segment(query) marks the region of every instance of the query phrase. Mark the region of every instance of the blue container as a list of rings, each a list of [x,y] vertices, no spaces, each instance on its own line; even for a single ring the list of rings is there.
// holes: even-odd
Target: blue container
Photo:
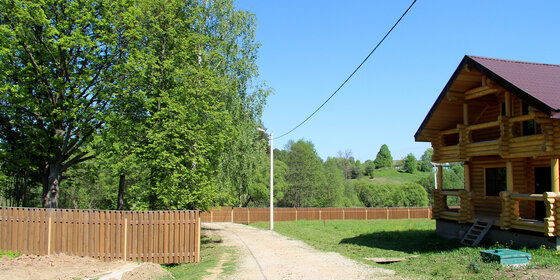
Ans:
[[[486,250],[480,251],[482,258],[485,262],[498,262],[503,265],[525,265],[529,263],[531,259],[531,254],[515,250],[509,249],[495,249],[493,250]]]

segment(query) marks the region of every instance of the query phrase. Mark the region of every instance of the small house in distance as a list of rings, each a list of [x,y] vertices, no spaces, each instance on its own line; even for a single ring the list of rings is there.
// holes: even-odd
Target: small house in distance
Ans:
[[[431,142],[434,152],[432,161],[436,163],[464,162],[464,189],[458,190],[436,189],[434,193],[433,215],[436,220],[437,233],[446,237],[463,238],[477,220],[485,220],[494,223],[485,237],[491,240],[529,245],[557,246],[560,241],[560,182],[559,178],[560,138],[560,65],[554,65],[506,60],[473,56],[465,56],[437,99],[415,135],[415,141]],[[459,197],[460,207],[448,207],[446,199],[451,196]],[[442,186],[441,166],[439,168],[437,186]]]

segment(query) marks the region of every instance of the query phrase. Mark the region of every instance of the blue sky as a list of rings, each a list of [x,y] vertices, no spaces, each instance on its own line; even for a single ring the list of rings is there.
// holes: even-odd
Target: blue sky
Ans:
[[[275,148],[283,148],[288,140],[306,139],[313,142],[318,153],[323,159],[337,155],[338,151],[351,150],[355,158],[361,160],[374,159],[381,145],[387,143],[395,160],[412,153],[419,157],[430,143],[416,143],[413,136],[439,94],[465,54],[516,60],[560,64],[560,1],[477,1],[442,1],[419,0],[393,32],[353,78],[327,105],[305,124],[290,134],[274,141]],[[285,0],[281,1],[237,0],[237,7],[255,14],[258,20],[257,40],[262,44],[257,61],[261,79],[274,89],[275,94],[269,97],[263,115],[264,126],[278,136],[285,133],[297,125],[321,104],[346,78],[367,55],[406,9],[412,1],[301,1]]]

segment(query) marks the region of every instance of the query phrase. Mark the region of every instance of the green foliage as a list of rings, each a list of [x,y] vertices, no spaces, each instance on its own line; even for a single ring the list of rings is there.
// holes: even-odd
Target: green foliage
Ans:
[[[316,152],[313,144],[308,141],[300,140],[296,142],[291,141],[288,143],[289,147],[287,161],[288,170],[287,179],[288,187],[285,193],[284,199],[280,203],[281,206],[296,207],[312,207],[320,205],[321,192],[323,192],[322,187],[325,180],[322,162]]]
[[[433,150],[432,148],[428,148],[421,157],[418,166],[418,170],[424,172],[428,172],[432,171],[432,162],[431,162],[433,154]]]
[[[428,195],[423,186],[415,183],[393,184],[376,184],[366,180],[354,181],[354,186],[362,203],[367,207],[423,207],[428,206]]]
[[[62,178],[62,173],[75,164],[90,157],[84,148],[92,139],[93,134],[103,128],[105,114],[111,106],[110,99],[116,88],[118,66],[122,63],[125,51],[123,18],[127,15],[128,2],[124,1],[63,1],[51,2],[18,0],[0,2],[0,97],[3,106],[0,112],[0,157],[4,167],[17,173],[32,172],[30,178],[36,182],[42,182],[46,207],[58,207],[58,184]]]
[[[16,258],[20,256],[21,254],[17,252],[9,251],[0,251],[0,257],[1,259],[4,255],[5,256],[9,258]]]
[[[404,165],[403,167],[406,172],[411,173],[411,174],[415,172],[417,168],[417,160],[413,154],[411,153],[407,155],[407,156],[404,160]]]
[[[374,162],[370,160],[366,160],[363,165],[364,169],[364,173],[363,174],[368,177],[373,179],[375,176],[374,171],[375,173],[375,164]]]
[[[375,168],[380,169],[378,168],[391,167],[393,166],[393,159],[389,150],[388,146],[385,144],[383,144],[378,152],[375,161],[374,159]]]
[[[330,158],[323,164],[324,176],[324,183],[321,187],[320,193],[321,195],[317,204],[323,207],[334,207],[343,206],[345,203],[345,178],[343,172],[341,172],[337,164],[336,160]]]
[[[450,170],[443,167],[443,189],[464,189],[464,167],[459,164],[452,166]],[[423,187],[428,194],[429,198],[429,204],[432,205],[433,203],[433,198],[432,191],[435,186],[435,177],[433,171],[424,177],[419,179],[417,182],[419,184]],[[457,197],[448,197],[448,206],[459,206],[459,201]]]
[[[0,86],[2,105],[0,112],[0,153],[2,173],[8,176],[22,176],[30,187],[43,181],[43,194],[48,195],[45,206],[58,206],[58,193],[64,194],[60,207],[114,207],[116,195],[126,191],[124,205],[138,209],[162,209],[207,208],[214,204],[226,202],[248,203],[251,186],[256,182],[261,158],[266,152],[266,140],[255,131],[261,124],[262,109],[270,90],[263,84],[252,84],[258,73],[256,63],[258,44],[255,40],[256,21],[254,15],[234,8],[233,1],[152,1],[60,1],[56,2],[0,1]],[[61,181],[65,172],[71,180],[65,183]]]

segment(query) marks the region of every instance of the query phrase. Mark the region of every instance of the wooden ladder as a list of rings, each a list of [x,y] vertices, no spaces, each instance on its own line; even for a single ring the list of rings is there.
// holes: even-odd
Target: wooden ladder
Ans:
[[[476,246],[480,243],[487,233],[491,227],[494,221],[490,220],[477,219],[470,229],[469,230],[464,236],[461,242],[463,245],[467,245],[472,247]]]

